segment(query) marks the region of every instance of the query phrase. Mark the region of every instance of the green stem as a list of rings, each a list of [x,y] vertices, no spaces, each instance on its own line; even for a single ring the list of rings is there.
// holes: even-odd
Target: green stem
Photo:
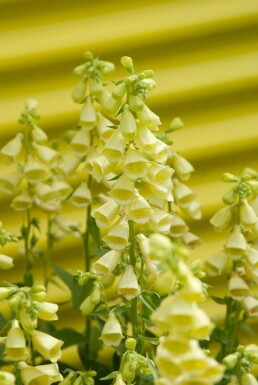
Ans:
[[[135,239],[134,222],[131,220],[129,220],[129,240],[130,244],[129,251],[130,263],[133,267],[135,269],[136,258],[135,257]],[[131,316],[133,333],[133,337],[138,340],[138,302],[137,297],[136,297],[131,300]]]
[[[241,310],[241,306],[239,302],[234,300],[234,299],[229,297],[228,299],[225,323],[225,331],[227,334],[226,342],[223,346],[223,357],[224,357],[233,352],[234,352],[238,344],[237,337],[239,325],[239,317]]]
[[[25,265],[24,282],[25,286],[32,286],[33,284],[33,277],[32,273],[33,261],[30,248],[30,243],[29,245],[30,240],[31,220],[31,213],[29,208],[27,211],[26,224],[24,234],[24,238],[25,258]]]
[[[47,242],[46,253],[44,254],[43,265],[44,283],[46,288],[46,290],[49,282],[49,274],[50,260],[52,249],[53,244],[52,241],[52,236],[51,231],[52,221],[50,216],[48,213],[47,218]]]

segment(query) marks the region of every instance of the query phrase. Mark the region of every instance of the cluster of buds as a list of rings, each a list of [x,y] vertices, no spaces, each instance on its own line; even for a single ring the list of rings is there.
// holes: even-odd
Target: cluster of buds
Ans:
[[[57,315],[58,305],[51,303],[45,301],[46,297],[46,289],[41,285],[35,285],[31,287],[18,287],[10,284],[9,286],[0,288],[0,300],[7,300],[8,304],[14,315],[14,318],[8,322],[5,328],[7,332],[5,337],[3,337],[1,342],[4,346],[3,355],[5,362],[13,362],[22,361],[19,365],[21,376],[25,385],[33,384],[32,379],[40,378],[43,375],[45,380],[49,377],[54,378],[48,384],[62,379],[59,373],[56,363],[61,357],[61,349],[63,342],[44,332],[37,330],[38,319],[49,321],[57,320]],[[31,367],[25,363],[31,361],[33,350],[38,352],[45,360],[49,360],[52,364],[34,367]],[[34,350],[29,349],[32,345]]]
[[[170,240],[163,242],[167,244],[163,251],[163,255],[160,255],[163,259],[162,263],[172,270],[175,276],[174,285],[174,294],[169,295],[161,301],[161,304],[153,314],[152,319],[163,333],[167,333],[167,337],[161,337],[159,345],[157,349],[156,362],[161,377],[155,380],[158,385],[164,385],[172,382],[179,385],[191,383],[201,383],[205,385],[209,385],[218,381],[222,378],[224,369],[217,361],[207,355],[205,351],[200,348],[197,340],[202,339],[208,339],[213,326],[208,316],[198,305],[205,298],[205,291],[203,285],[198,277],[201,272],[196,263],[191,267],[184,261],[185,255],[180,254],[180,250],[175,250]],[[150,253],[158,249],[158,240],[156,238],[154,250]],[[161,238],[159,243],[162,244]]]
[[[258,302],[252,293],[252,284],[257,284],[258,280],[258,252],[255,246],[254,242],[257,238],[258,220],[257,200],[258,186],[257,176],[245,174],[240,178],[228,173],[222,175],[222,180],[226,182],[236,184],[222,197],[226,207],[220,210],[212,217],[211,223],[219,232],[231,226],[231,230],[225,243],[224,250],[218,254],[211,257],[206,261],[206,270],[208,275],[213,276],[219,276],[226,272],[228,275],[228,291],[226,295],[236,301],[241,302],[243,308],[248,316],[258,316]]]
[[[236,380],[236,383],[242,385],[257,385],[258,381],[252,372],[253,366],[258,363],[258,349],[257,345],[251,344],[246,346],[239,345],[235,352],[228,355],[223,359],[223,363],[227,369],[227,373],[228,377],[230,377],[232,381]]]
[[[97,373],[93,370],[85,371],[74,371],[70,369],[66,369],[66,371],[68,374],[60,383],[59,385],[94,385],[94,381],[93,377],[95,377]]]

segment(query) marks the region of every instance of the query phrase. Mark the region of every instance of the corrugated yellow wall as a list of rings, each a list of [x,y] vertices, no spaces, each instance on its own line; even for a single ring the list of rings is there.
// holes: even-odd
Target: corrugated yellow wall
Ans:
[[[82,62],[82,53],[86,50],[91,50],[102,58],[115,62],[117,69],[115,81],[123,73],[118,59],[124,55],[133,56],[137,69],[153,68],[158,86],[149,98],[150,106],[161,118],[165,125],[174,117],[179,115],[185,123],[185,129],[174,134],[175,150],[180,152],[192,162],[196,170],[190,185],[196,191],[198,199],[203,205],[203,220],[196,224],[192,224],[192,228],[204,241],[195,254],[204,258],[222,247],[223,236],[215,234],[207,220],[221,204],[221,195],[226,188],[220,180],[220,175],[225,171],[240,173],[245,166],[257,167],[258,119],[258,0],[148,0],[128,1],[108,0],[91,1],[83,0],[0,0],[0,146],[11,138],[19,128],[17,120],[26,98],[33,97],[39,100],[41,119],[40,124],[53,137],[74,126],[78,118],[78,106],[73,103],[70,95],[77,80],[72,73],[73,68]],[[80,251],[80,241],[68,239],[57,248],[57,259],[64,260],[63,251],[66,247],[65,263],[68,267]],[[1,217],[7,229],[18,232],[19,222],[17,214],[9,213],[8,198],[1,195]],[[80,216],[79,210],[75,210],[66,216]],[[15,276],[15,271],[9,274],[10,280]]]

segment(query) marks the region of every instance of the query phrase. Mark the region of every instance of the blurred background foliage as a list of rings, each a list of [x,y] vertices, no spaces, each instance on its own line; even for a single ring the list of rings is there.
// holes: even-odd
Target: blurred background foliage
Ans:
[[[196,192],[198,201],[203,204],[203,219],[194,223],[188,222],[192,231],[200,236],[203,241],[202,245],[194,251],[194,256],[204,258],[222,249],[225,234],[216,234],[209,222],[210,218],[222,205],[221,197],[228,187],[220,181],[221,174],[226,171],[239,175],[245,166],[257,168],[258,107],[258,0],[139,0],[135,1],[101,0],[96,1],[82,0],[0,0],[0,146],[7,142],[21,129],[17,121],[26,98],[31,97],[38,99],[41,118],[39,125],[49,133],[50,138],[58,137],[67,130],[76,127],[80,106],[74,104],[71,98],[71,92],[77,81],[72,69],[83,62],[83,51],[90,50],[102,59],[114,62],[117,68],[113,80],[119,80],[125,73],[120,64],[120,57],[126,54],[133,57],[137,71],[149,68],[154,69],[157,86],[149,98],[149,107],[159,115],[165,127],[175,116],[180,116],[186,127],[173,134],[174,148],[192,163],[196,171],[190,182],[191,188]],[[80,239],[68,238],[55,247],[55,262],[72,269],[82,268]],[[9,209],[10,198],[0,194],[1,218],[6,229],[18,233],[21,221],[18,215]],[[8,246],[5,252],[9,251],[16,259],[16,267],[2,278],[15,281],[20,273],[21,259],[15,252],[16,246]],[[83,213],[69,205],[63,214],[67,218],[80,219]],[[2,164],[1,173],[8,172]],[[60,289],[56,295],[61,299]]]

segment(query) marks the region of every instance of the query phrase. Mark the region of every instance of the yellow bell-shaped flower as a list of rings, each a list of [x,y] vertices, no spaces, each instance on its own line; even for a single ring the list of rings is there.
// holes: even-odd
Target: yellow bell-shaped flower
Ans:
[[[172,156],[171,166],[175,169],[177,175],[180,180],[185,181],[189,180],[189,179],[191,175],[193,171],[194,173],[194,169],[190,162],[183,157],[174,152]]]
[[[129,242],[128,243],[129,235],[129,226],[127,220],[123,217],[121,217],[111,228],[103,239],[111,249],[118,250],[118,251],[122,250],[126,247],[128,246]]]
[[[173,215],[172,218],[170,230],[170,234],[174,237],[181,237],[185,231],[186,232],[188,229],[188,228],[186,224],[182,218],[176,215]]]
[[[230,207],[229,206],[225,206],[227,207],[221,209],[210,219],[210,223],[214,226],[217,231],[222,231],[227,228],[231,221],[232,217],[232,212]]]
[[[126,175],[129,179],[134,180],[144,178],[146,177],[148,169],[148,162],[139,151],[132,147],[129,147],[126,154],[124,159],[123,162],[122,168]]]
[[[55,165],[55,169],[60,175],[64,177],[69,176],[76,171],[77,168],[80,162],[80,160],[79,158],[75,156],[70,154],[63,157],[60,161],[60,162]]]
[[[91,193],[91,192],[88,187],[86,182],[82,182],[79,186],[74,192],[71,199],[72,204],[76,206],[77,207],[86,207],[90,205],[92,200]]]
[[[35,160],[34,161],[31,157],[26,163],[24,167],[24,174],[26,178],[30,183],[34,184],[38,183],[42,181],[46,178],[47,174],[47,172],[45,168],[40,163]]]
[[[18,133],[15,138],[10,141],[2,148],[0,152],[0,156],[8,163],[10,163],[17,160],[17,159],[21,153],[22,149],[23,141],[23,134],[19,133]]]
[[[130,300],[136,297],[140,294],[140,288],[137,279],[136,275],[133,269],[133,266],[129,265],[127,265],[124,271],[120,280],[118,288],[118,292],[122,295],[128,300]]]
[[[143,152],[147,153],[149,155],[155,155],[160,144],[160,139],[159,141],[156,137],[147,127],[143,126],[139,126],[137,129],[137,138],[139,142],[139,144]]]
[[[42,365],[33,367],[28,365],[24,362],[20,362],[19,365],[20,373],[22,381],[24,385],[50,385],[53,383],[57,382],[62,381],[63,378],[59,371],[57,364]]]
[[[10,206],[16,211],[25,211],[32,207],[32,199],[30,195],[27,190],[23,190],[22,193],[13,199]]]
[[[208,275],[211,276],[217,276],[222,274],[229,260],[229,256],[225,253],[223,252],[221,252],[208,258],[205,262],[205,269]]]
[[[72,140],[71,143],[71,147],[75,155],[79,157],[80,158],[86,155],[87,152],[90,146],[90,134],[87,128],[82,127],[75,135]]]
[[[43,143],[47,142],[48,138],[47,134],[39,127],[35,125],[34,125],[31,132],[31,136],[33,141],[39,144],[43,144]]]
[[[240,208],[240,221],[241,225],[246,226],[254,226],[257,222],[257,216],[255,211],[249,204],[245,198],[241,203]]]
[[[242,278],[235,274],[230,279],[228,285],[228,295],[230,296],[234,299],[238,301],[240,301],[244,299],[245,297],[249,296],[250,292],[249,286],[247,284]]]
[[[161,122],[159,117],[154,113],[144,104],[141,110],[137,111],[137,116],[140,122],[144,125],[152,130],[158,130],[158,126],[161,125]]]
[[[93,263],[92,267],[96,270],[97,274],[104,275],[105,275],[112,272],[120,261],[121,252],[115,250],[111,250],[105,254],[95,262]]]
[[[90,161],[91,167],[92,165],[92,175],[95,180],[99,183],[101,182],[103,177],[112,171],[112,165],[105,156],[102,155],[102,156],[92,158]]]
[[[58,152],[49,147],[42,145],[41,145],[34,143],[33,146],[34,150],[35,149],[37,156],[41,162],[42,161],[44,164],[48,165],[52,163],[57,158]]]
[[[110,193],[117,203],[118,204],[123,206],[128,204],[131,202],[135,195],[135,190],[133,182],[125,175],[123,173],[115,182]]]
[[[84,105],[81,111],[80,118],[80,122],[84,125],[82,126],[86,128],[89,130],[93,128],[95,126],[96,122],[96,112],[94,107],[90,96],[88,96]]]
[[[3,176],[0,176],[0,188],[4,193],[9,194],[13,194],[19,186],[22,180],[22,176],[20,172],[19,171],[15,171]]]
[[[225,245],[226,251],[227,252],[234,255],[236,254],[243,253],[245,250],[246,252],[247,246],[246,241],[244,236],[242,233],[241,228],[239,225],[235,225],[227,240]]]
[[[8,360],[10,359],[15,361],[20,360],[24,360],[28,358],[28,353],[26,345],[26,341],[24,333],[21,328],[18,321],[17,320],[13,320],[10,328],[7,334],[4,353],[8,358]]]
[[[149,219],[151,214],[151,210],[150,206],[146,200],[140,195],[139,195],[134,199],[133,199],[129,205],[129,218],[133,220],[134,222],[139,224],[143,224],[147,223]]]
[[[105,117],[100,113],[97,113],[97,117],[96,126],[98,133],[101,139],[102,139],[105,141],[109,139],[112,135],[114,131],[113,127],[112,129],[113,124],[110,120]]]
[[[99,207],[95,209],[91,212],[92,217],[95,218],[98,227],[101,228],[106,227],[112,223],[113,221],[117,216],[120,210],[120,208],[118,204],[112,199],[110,200]]]
[[[38,318],[47,321],[51,321],[59,319],[56,313],[58,310],[58,305],[54,303],[44,302],[42,302],[38,304],[38,309],[37,314]]]
[[[120,124],[118,129],[124,136],[127,140],[131,140],[135,137],[137,128],[136,122],[134,117],[128,105],[126,104],[125,103],[123,110],[122,114],[121,112],[121,117]]]
[[[165,234],[169,233],[171,225],[172,220],[172,216],[166,212],[155,207],[152,207],[151,212],[150,222],[154,230],[155,231],[160,232]]]
[[[53,337],[46,333],[37,330],[33,330],[31,334],[33,346],[35,350],[37,350],[44,358],[49,360],[53,363],[57,362],[61,357],[61,348],[64,342]]]
[[[56,190],[53,187],[46,183],[41,183],[43,182],[36,184],[34,188],[35,195],[40,199],[46,202],[47,201],[57,198],[58,194]]]
[[[123,337],[121,326],[116,316],[113,312],[111,312],[103,328],[102,333],[100,338],[106,346],[113,346],[117,347],[120,343],[124,336]]]
[[[115,131],[111,137],[107,141],[103,150],[103,153],[106,157],[110,163],[117,163],[123,156],[125,145],[125,141],[123,136],[119,130],[115,130]]]

